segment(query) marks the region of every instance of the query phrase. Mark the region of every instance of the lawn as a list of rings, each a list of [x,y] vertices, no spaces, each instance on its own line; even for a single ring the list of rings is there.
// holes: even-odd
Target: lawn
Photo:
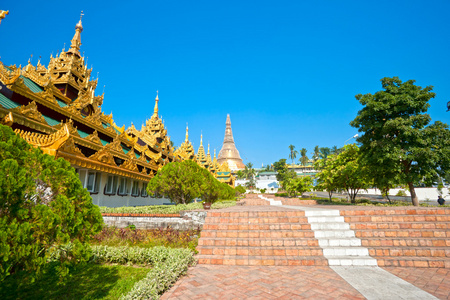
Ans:
[[[116,265],[85,264],[76,267],[71,270],[71,277],[63,284],[58,284],[59,279],[54,268],[50,265],[47,266],[45,274],[39,279],[32,283],[27,280],[26,275],[22,273],[15,274],[10,276],[0,283],[0,291],[1,299],[102,299],[119,299],[122,294],[126,294],[133,288],[134,284],[144,278],[151,268]]]

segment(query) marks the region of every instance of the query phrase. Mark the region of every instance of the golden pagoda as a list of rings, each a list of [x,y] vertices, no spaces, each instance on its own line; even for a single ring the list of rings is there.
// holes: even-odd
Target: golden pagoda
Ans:
[[[139,132],[133,125],[126,130],[124,126],[120,128],[114,123],[112,115],[105,115],[102,111],[104,95],[95,95],[97,80],[90,79],[92,70],[87,68],[84,57],[80,55],[81,37],[83,27],[81,19],[76,25],[69,51],[64,49],[55,57],[51,56],[47,68],[38,61],[36,67],[29,61],[26,67],[6,66],[0,62],[0,122],[10,127],[30,144],[41,149],[45,153],[66,159],[76,170],[84,187],[90,192],[95,204],[109,206],[161,204],[160,200],[148,197],[146,190],[147,183],[164,164],[181,159],[174,157],[169,137],[162,121],[158,115],[158,95],[156,96],[153,114]]]
[[[226,162],[231,170],[233,171],[245,169],[243,162],[235,145],[231,127],[230,115],[227,114],[225,134],[224,140],[222,148],[219,153],[218,160],[219,163],[222,164]]]
[[[199,165],[209,169],[209,165],[208,160],[206,156],[202,141],[202,133],[201,136],[200,145],[196,155],[196,160]]]
[[[192,160],[196,160],[195,151],[193,146],[189,140],[188,127],[187,125],[186,128],[186,132],[185,141],[174,151],[174,155],[178,157],[179,159],[184,160],[188,160],[186,159]]]

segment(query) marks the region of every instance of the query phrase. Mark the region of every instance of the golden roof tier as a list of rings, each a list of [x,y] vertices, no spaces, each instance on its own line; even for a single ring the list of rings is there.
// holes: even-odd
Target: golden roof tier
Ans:
[[[229,113],[227,116],[226,123],[225,135],[223,144],[222,148],[219,153],[218,158],[218,164],[222,164],[226,161],[231,171],[245,169],[245,165],[240,157],[239,152],[236,147],[235,144],[232,132],[230,117]]]
[[[189,159],[190,160],[195,160],[195,151],[193,146],[189,140],[188,127],[187,125],[186,127],[186,134],[185,141],[174,151],[174,155],[183,160]]]

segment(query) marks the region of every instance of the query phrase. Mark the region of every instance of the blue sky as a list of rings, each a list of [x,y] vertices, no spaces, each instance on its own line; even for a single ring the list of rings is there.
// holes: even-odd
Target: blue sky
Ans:
[[[39,55],[44,64],[65,46],[69,47],[80,12],[84,10],[81,52],[85,52],[94,76],[99,73],[98,95],[106,84],[103,112],[113,113],[116,124],[129,126],[132,122],[138,127],[153,114],[155,91],[159,89],[160,111],[172,140],[178,145],[184,140],[185,126],[189,122],[190,138],[197,150],[202,132],[204,145],[208,143],[219,152],[224,136],[226,114],[230,114],[236,145],[245,163],[251,162],[257,167],[289,156],[288,145],[293,144],[298,149],[305,147],[310,155],[315,145],[340,147],[358,131],[349,125],[361,107],[354,96],[360,93],[374,93],[381,89],[380,78],[398,76],[403,80],[415,79],[420,86],[433,85],[437,97],[431,100],[429,112],[434,121],[450,122],[450,112],[446,113],[446,104],[450,99],[450,41],[448,37],[450,1],[204,1],[131,1],[80,1],[72,2],[50,1],[11,1],[0,3],[0,9],[11,11],[0,25],[0,54],[2,63],[26,65],[32,53],[32,63],[36,65]]]

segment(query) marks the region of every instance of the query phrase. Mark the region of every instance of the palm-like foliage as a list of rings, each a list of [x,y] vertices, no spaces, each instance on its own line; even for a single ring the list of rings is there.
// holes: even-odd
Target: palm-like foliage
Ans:
[[[308,157],[306,156],[307,150],[306,148],[302,148],[300,151],[301,157],[300,156],[300,161],[303,166],[307,166],[306,165],[308,162]]]
[[[245,165],[245,169],[243,171],[244,177],[249,180],[254,178],[255,174],[256,176],[256,172],[253,168],[253,164],[250,162]]]
[[[316,147],[315,145],[313,159],[315,163],[320,157],[320,152],[318,144]]]
[[[322,147],[319,149],[320,153],[320,158],[322,159],[326,159],[331,152],[331,149],[328,147]]]
[[[289,146],[290,152],[289,158],[292,160],[292,165],[294,165],[294,161],[297,156],[298,152],[299,151],[294,150],[295,148],[294,144]]]

